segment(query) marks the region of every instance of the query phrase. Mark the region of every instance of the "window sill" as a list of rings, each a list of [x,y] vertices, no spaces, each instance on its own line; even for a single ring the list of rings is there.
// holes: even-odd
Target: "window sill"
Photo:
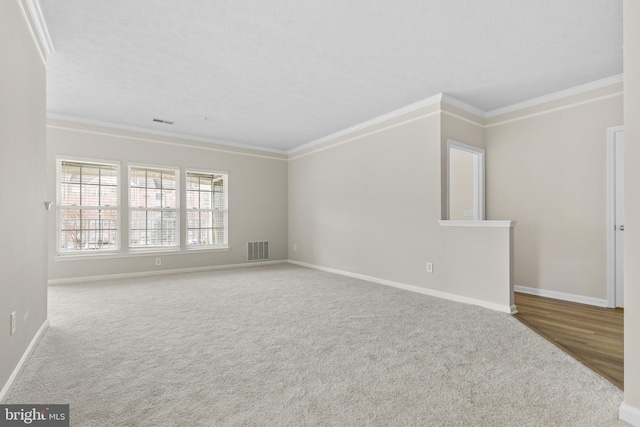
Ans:
[[[487,220],[475,221],[453,220],[439,220],[438,222],[440,226],[451,227],[482,227],[505,228],[512,228],[516,226],[516,221],[504,220]]]
[[[141,257],[159,256],[164,255],[181,255],[198,253],[219,252],[225,252],[230,250],[229,246],[221,246],[217,247],[207,246],[209,247],[195,248],[177,249],[173,248],[169,249],[161,249],[155,248],[151,249],[133,248],[128,252],[114,252],[95,254],[97,253],[83,254],[59,254],[54,257],[54,261],[58,262],[73,261],[103,260],[106,259],[121,259]]]
[[[183,250],[182,252],[215,252],[226,251],[230,250],[228,245],[223,245],[225,246],[202,246],[198,247],[196,246],[192,247],[190,246]]]

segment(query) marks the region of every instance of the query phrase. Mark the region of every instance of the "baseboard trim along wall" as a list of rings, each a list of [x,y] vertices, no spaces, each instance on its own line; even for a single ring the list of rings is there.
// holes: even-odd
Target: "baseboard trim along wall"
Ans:
[[[0,392],[0,403],[4,402],[7,396],[19,374],[22,370],[27,360],[39,341],[49,325],[49,321],[47,318],[43,323],[39,329],[36,333],[11,375],[4,386]]]
[[[640,409],[630,406],[623,402],[619,409],[619,419],[620,419],[634,426],[640,426]]]
[[[331,268],[302,262],[289,259],[289,263],[300,266],[337,274],[344,276],[371,282],[401,289],[447,300],[479,306],[501,312],[511,314],[515,314],[517,311],[515,305],[510,306],[492,303],[490,302],[468,297],[434,290],[417,286],[374,277]]]
[[[514,286],[514,291],[526,294],[535,295],[555,299],[602,307],[608,307],[608,302],[606,299],[602,299],[561,292],[547,290],[522,286]]]
[[[51,285],[70,284],[97,281],[144,277],[160,275],[176,274],[214,270],[262,266],[287,263],[287,260],[271,260],[273,261],[254,262],[211,266],[188,268],[140,272],[103,275],[56,279],[49,279],[47,283]]]

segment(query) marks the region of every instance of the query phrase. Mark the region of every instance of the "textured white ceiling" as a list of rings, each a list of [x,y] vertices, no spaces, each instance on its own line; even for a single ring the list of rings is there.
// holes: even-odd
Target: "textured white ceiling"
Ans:
[[[622,73],[622,0],[279,0],[257,1],[225,0],[40,0],[41,6],[56,52],[48,57],[48,109],[50,113],[276,149],[285,151],[428,97],[443,92],[486,111]],[[152,123],[153,117],[174,121],[174,125]]]

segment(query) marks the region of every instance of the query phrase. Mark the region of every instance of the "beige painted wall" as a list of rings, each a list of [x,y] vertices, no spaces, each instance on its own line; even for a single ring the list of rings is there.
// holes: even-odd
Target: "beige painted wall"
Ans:
[[[611,86],[533,108],[488,119],[485,131],[486,159],[486,219],[508,219],[517,221],[515,232],[515,285],[523,286],[602,299],[607,298],[606,279],[606,128],[622,124],[622,105],[621,84]]]
[[[44,208],[45,192],[45,97],[46,89],[45,68],[24,19],[17,0],[0,2],[0,68],[2,76],[0,80],[0,222],[4,225],[0,229],[0,338],[0,389],[2,389],[38,330],[46,320],[47,314],[46,280],[47,276],[46,253],[46,229],[47,213]],[[9,318],[13,310],[17,316],[17,329],[14,335],[10,336]]]
[[[430,260],[438,265],[439,249],[430,242],[434,235],[439,235],[440,197],[440,171],[439,118],[433,115],[367,135],[347,143],[290,160],[289,165],[289,257],[295,260],[406,283],[437,286],[437,274],[427,275],[424,264]]]
[[[625,261],[625,320],[625,403],[636,410],[635,425],[640,425],[640,328],[640,265],[638,261],[640,257],[640,184],[640,129],[640,53],[640,2],[633,0],[624,0],[624,92],[625,160],[625,243],[624,251]]]
[[[114,129],[50,120],[47,132],[47,199],[56,200],[55,172],[56,156],[69,156],[100,160],[119,161],[121,166],[121,183],[125,183],[121,191],[121,206],[127,206],[126,176],[129,163],[180,167],[183,174],[186,168],[229,172],[229,251],[184,251],[177,253],[156,253],[145,256],[130,256],[103,258],[71,259],[56,255],[56,225],[54,208],[49,223],[49,279],[53,281],[82,277],[152,272],[157,271],[246,263],[246,241],[269,240],[271,260],[285,260],[287,256],[287,163],[282,155],[238,150],[190,141]],[[123,231],[128,225],[128,213],[123,209],[121,227]],[[163,264],[159,267],[155,266],[155,257],[161,257]],[[184,213],[181,219],[182,228],[185,223]],[[126,239],[123,252],[128,252]]]
[[[362,130],[357,137],[336,140],[333,147],[321,146],[318,151],[308,150],[303,155],[293,156],[289,163],[289,258],[296,261],[452,294],[473,298],[508,307],[509,250],[510,236],[504,229],[453,229],[437,224],[441,217],[441,164],[443,156],[440,112],[415,119],[416,114],[395,118],[373,128]],[[483,247],[482,262],[470,262],[469,248]],[[490,288],[502,279],[506,285],[501,295]],[[433,262],[434,273],[426,272],[426,262]],[[465,271],[469,276],[461,276],[458,271]]]
[[[453,147],[449,147],[449,220],[473,220],[475,215],[464,215],[468,210],[474,211],[474,154]]]
[[[456,294],[480,300],[490,301],[503,306],[510,307],[514,305],[513,294],[513,280],[512,274],[513,268],[513,227],[444,227],[441,245],[443,255],[442,260],[443,280],[448,284],[447,291]],[[505,291],[505,283],[510,285]]]

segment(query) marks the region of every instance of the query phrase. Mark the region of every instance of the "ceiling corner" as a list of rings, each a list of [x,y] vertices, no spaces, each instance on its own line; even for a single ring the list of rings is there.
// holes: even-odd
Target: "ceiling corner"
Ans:
[[[442,93],[442,102],[452,106],[460,109],[481,118],[485,118],[487,113],[483,110],[465,102],[451,96],[445,93]]]

